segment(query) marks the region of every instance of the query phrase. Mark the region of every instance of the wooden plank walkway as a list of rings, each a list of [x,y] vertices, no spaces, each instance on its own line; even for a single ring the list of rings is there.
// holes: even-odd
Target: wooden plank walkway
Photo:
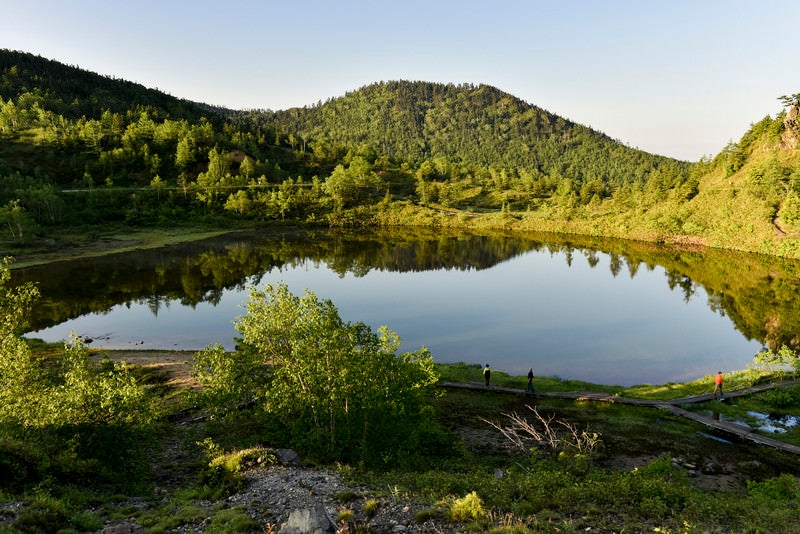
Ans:
[[[537,392],[532,394],[523,389],[494,386],[487,387],[481,383],[442,382],[437,385],[443,388],[511,394],[535,398],[539,397],[616,403],[628,405],[651,407],[660,409],[675,415],[695,421],[715,430],[746,440],[793,454],[800,455],[800,447],[760,434],[750,427],[716,419],[683,409],[681,405],[714,401],[714,396],[710,393],[670,400],[655,400],[631,398],[596,392]],[[778,383],[764,384],[726,392],[724,399],[735,398],[765,391],[770,389],[795,385],[799,381],[787,381]]]

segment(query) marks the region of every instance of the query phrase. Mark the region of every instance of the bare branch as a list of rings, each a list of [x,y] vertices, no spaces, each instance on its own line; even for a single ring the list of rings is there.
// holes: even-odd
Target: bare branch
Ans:
[[[515,412],[501,414],[510,421],[505,425],[481,418],[485,422],[497,430],[510,442],[513,447],[526,451],[538,446],[542,446],[555,451],[574,450],[580,453],[593,453],[601,443],[600,436],[596,433],[589,433],[566,421],[556,420],[554,415],[545,416],[538,412],[536,408],[525,405],[533,414],[533,420],[529,420],[519,415]]]

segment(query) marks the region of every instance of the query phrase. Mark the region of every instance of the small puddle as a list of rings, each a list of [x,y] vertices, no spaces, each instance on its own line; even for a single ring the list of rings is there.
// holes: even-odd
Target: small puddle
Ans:
[[[746,421],[738,417],[726,417],[725,415],[715,411],[706,410],[703,415],[718,421],[723,421],[740,426],[760,431],[767,433],[780,434],[786,433],[791,429],[800,425],[800,416],[788,415],[775,416],[761,412],[753,411],[748,411],[747,414],[752,420]]]
[[[758,422],[757,429],[766,432],[780,434],[785,433],[798,425],[799,421],[798,417],[793,415],[773,416],[759,412],[753,411],[747,411],[748,416],[752,417]]]
[[[728,444],[732,444],[732,442],[723,438],[704,432],[697,432],[698,436],[713,440],[721,443]]]

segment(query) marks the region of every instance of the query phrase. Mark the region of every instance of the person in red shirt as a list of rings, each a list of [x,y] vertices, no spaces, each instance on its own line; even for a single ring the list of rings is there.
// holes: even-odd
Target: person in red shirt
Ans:
[[[714,393],[714,398],[719,400],[723,400],[723,392],[722,388],[723,378],[721,371],[718,372],[714,379],[715,384]]]

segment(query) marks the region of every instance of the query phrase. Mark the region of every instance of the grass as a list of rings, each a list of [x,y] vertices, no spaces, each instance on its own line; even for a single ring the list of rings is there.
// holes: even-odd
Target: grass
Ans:
[[[448,456],[437,460],[431,469],[392,468],[373,472],[354,466],[338,466],[345,479],[373,488],[363,506],[365,515],[375,515],[384,503],[408,499],[427,505],[417,520],[453,518],[469,529],[491,532],[521,532],[643,531],[680,532],[768,531],[777,526],[789,530],[800,527],[796,513],[800,495],[796,479],[784,475],[800,473],[800,458],[745,443],[730,444],[705,436],[696,423],[647,407],[504,394],[491,390],[478,394],[463,390],[450,390],[432,402],[441,425],[458,437],[460,445]],[[158,496],[138,492],[150,505],[139,509],[126,494],[98,495],[93,487],[53,488],[54,492],[23,496],[2,495],[5,500],[23,498],[32,506],[18,519],[20,528],[47,531],[52,525],[68,525],[76,531],[97,530],[107,520],[133,518],[149,532],[163,532],[204,520],[208,532],[251,532],[262,528],[241,509],[203,502],[207,499],[217,500],[239,487],[241,470],[275,460],[264,446],[266,422],[245,411],[229,421],[210,421],[200,426],[183,426],[161,423],[152,427],[153,453],[168,451],[176,443],[183,443],[171,456],[151,457],[154,467],[141,486],[151,488],[166,479],[174,482]],[[539,443],[526,451],[503,446],[504,438],[485,421],[503,422],[505,413],[525,413],[533,402],[539,412],[601,436],[602,446],[592,454],[556,452]],[[538,391],[597,391],[652,398],[677,398],[709,390],[710,377],[692,383],[622,388],[537,376],[535,384]],[[768,392],[739,399],[736,404],[708,403],[697,410],[718,406],[726,417],[739,417],[751,410],[796,413],[800,388],[790,388],[778,394]],[[698,467],[710,461],[736,471],[730,486],[710,492],[671,459],[678,457]],[[461,363],[437,366],[444,380],[482,383],[481,366]],[[526,378],[493,371],[493,384],[524,389]],[[728,387],[765,379],[751,371],[726,375]],[[341,497],[337,502],[343,507],[355,510],[354,501]],[[369,532],[367,524],[350,517],[362,532]],[[163,383],[156,377],[149,377],[154,384]],[[42,343],[42,352],[53,349]]]
[[[376,488],[392,486],[394,493],[416,498],[442,507],[470,501],[472,509],[485,509],[491,520],[473,526],[479,530],[497,532],[575,532],[587,530],[624,531],[641,529],[665,532],[769,531],[777,526],[788,531],[799,526],[792,509],[800,503],[797,481],[770,482],[784,473],[799,473],[800,461],[793,456],[744,443],[729,444],[702,435],[696,423],[650,408],[536,397],[536,409],[602,435],[603,447],[592,457],[557,455],[538,447],[528,451],[491,452],[486,444],[495,439],[481,418],[502,419],[501,413],[523,412],[530,399],[494,392],[477,394],[462,390],[452,390],[435,402],[438,413],[447,414],[443,421],[449,428],[464,435],[463,456],[442,465],[440,469],[417,472],[349,472],[355,479]],[[737,467],[738,488],[726,487],[724,491],[707,491],[683,468],[672,464],[675,456],[699,467],[711,459],[718,464]],[[449,373],[450,380],[459,375],[472,382],[479,367],[458,365]],[[782,496],[771,504],[759,495],[776,490]],[[696,386],[688,386],[673,392],[679,397]],[[619,460],[628,458],[629,462],[624,468]]]
[[[712,374],[694,381],[682,383],[670,383],[658,385],[643,384],[626,387],[615,385],[606,385],[554,377],[534,377],[534,389],[539,392],[593,392],[635,398],[654,400],[673,400],[713,392],[714,384]],[[474,383],[484,383],[481,364],[468,364],[460,362],[447,364],[437,364],[437,369],[443,382]],[[750,387],[757,384],[768,383],[781,378],[779,373],[749,369],[725,374],[725,389],[731,390]],[[495,386],[522,389],[527,388],[527,377],[517,376],[493,369],[491,373],[491,384]]]

